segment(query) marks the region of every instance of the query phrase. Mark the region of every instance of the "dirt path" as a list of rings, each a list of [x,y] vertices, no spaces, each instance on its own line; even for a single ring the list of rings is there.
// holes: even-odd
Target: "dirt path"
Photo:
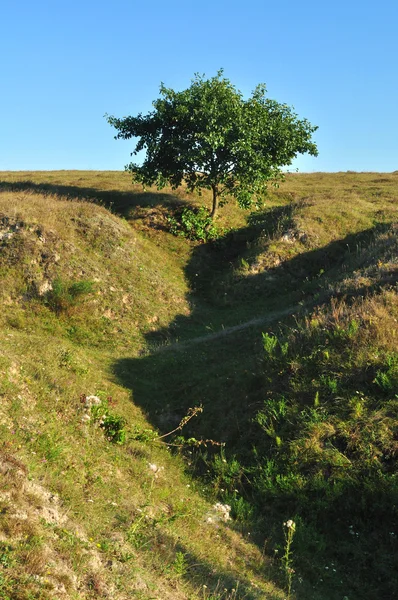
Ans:
[[[228,327],[219,331],[194,338],[181,342],[176,342],[153,349],[151,353],[170,351],[180,351],[194,345],[215,340],[219,338],[224,337],[254,326],[266,324],[270,323],[278,319],[295,313],[306,308],[305,306],[299,305],[294,305],[278,311],[269,312],[266,316],[258,317],[237,325]],[[314,304],[309,304],[307,308],[312,307]]]

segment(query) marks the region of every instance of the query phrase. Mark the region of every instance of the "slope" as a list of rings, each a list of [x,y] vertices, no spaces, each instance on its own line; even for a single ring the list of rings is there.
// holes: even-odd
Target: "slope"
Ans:
[[[81,596],[110,592],[113,574],[105,565],[114,560],[125,589],[139,597],[270,598],[280,594],[269,580],[283,584],[289,573],[277,556],[284,553],[283,521],[296,520],[293,587],[298,598],[324,599],[394,597],[396,577],[393,558],[396,541],[396,489],[394,477],[396,449],[396,292],[397,260],[396,215],[398,180],[397,174],[336,174],[290,175],[281,189],[269,193],[263,212],[246,218],[231,205],[225,207],[220,225],[235,227],[214,243],[198,244],[168,234],[166,215],[184,202],[196,206],[201,200],[182,191],[160,194],[133,189],[123,173],[3,173],[2,193],[77,205],[87,210],[83,236],[68,220],[68,241],[78,247],[82,261],[75,270],[71,257],[49,276],[40,274],[34,282],[50,281],[53,289],[44,291],[20,281],[21,263],[6,259],[8,286],[5,311],[4,370],[7,374],[4,437],[12,446],[12,461],[28,450],[29,473],[48,478],[48,486],[90,530],[85,536],[104,560],[94,577],[76,549],[81,541],[67,542],[74,548]],[[132,252],[114,273],[122,252],[95,250],[91,231],[93,211],[123,228],[124,246],[138,248],[136,267],[131,265]],[[126,444],[109,444],[95,409],[87,423],[86,399],[91,393],[97,395],[114,425],[107,433],[126,431]],[[24,400],[33,385],[40,405],[40,427],[46,426],[46,441],[18,427],[32,399]],[[167,439],[186,448],[186,456],[174,457],[152,440],[178,427],[191,408],[202,404],[204,411]],[[206,531],[215,514],[210,504],[196,496],[196,491],[230,505],[234,522]],[[126,272],[135,283],[137,311],[121,309],[126,291]],[[14,387],[23,355],[28,381]],[[111,204],[126,220],[121,222],[103,208]],[[67,440],[57,438],[56,420],[61,423]],[[91,268],[93,248],[98,254],[97,271]],[[143,489],[127,485],[133,475]],[[202,443],[207,437],[226,446]],[[115,315],[104,316],[103,302]],[[112,516],[121,497],[123,510]],[[72,286],[86,282],[81,294]],[[178,489],[185,508],[175,501]],[[70,200],[88,198],[91,204]]]
[[[12,189],[4,184],[0,195],[2,299],[0,365],[0,429],[1,435],[0,458],[0,598],[15,600],[69,598],[191,598],[284,597],[271,581],[272,563],[226,523],[228,515],[220,511],[211,495],[207,501],[199,486],[183,470],[180,457],[171,455],[164,443],[139,441],[133,436],[134,427],[148,428],[147,419],[126,388],[113,381],[109,366],[122,355],[138,356],[146,334],[159,324],[166,326],[176,314],[189,313],[182,267],[167,253],[102,206],[52,191]]]

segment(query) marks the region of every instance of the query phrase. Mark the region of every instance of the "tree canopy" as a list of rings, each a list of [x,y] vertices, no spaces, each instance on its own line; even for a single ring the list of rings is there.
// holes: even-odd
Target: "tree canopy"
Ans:
[[[266,191],[268,182],[282,178],[281,168],[289,165],[298,154],[307,153],[317,156],[317,146],[312,140],[312,134],[317,128],[304,118],[300,120],[291,107],[266,97],[266,86],[260,83],[247,101],[224,75],[222,69],[212,78],[196,75],[188,89],[178,92],[160,85],[160,97],[153,102],[153,110],[146,115],[130,116],[120,119],[109,115],[106,120],[119,131],[115,138],[127,139],[139,138],[132,155],[144,150],[147,154],[142,164],[132,163],[126,166],[136,180],[145,185],[156,185],[160,189],[167,185],[176,188],[184,181],[190,191],[206,189],[212,190],[213,203],[211,215],[215,215],[221,198],[234,197],[242,208],[247,208]]]

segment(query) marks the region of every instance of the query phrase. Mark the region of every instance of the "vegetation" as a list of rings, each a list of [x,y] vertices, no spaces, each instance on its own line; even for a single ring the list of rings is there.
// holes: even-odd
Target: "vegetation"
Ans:
[[[268,192],[266,210],[249,215],[229,204],[220,211],[220,227],[234,226],[217,239],[204,242],[170,234],[168,216],[213,205],[211,190],[199,199],[185,187],[160,193],[132,186],[127,173],[52,172],[48,173],[2,173],[0,187],[1,346],[0,350],[0,598],[18,600],[76,598],[250,600],[271,599],[324,600],[392,598],[398,594],[396,557],[398,527],[396,469],[398,369],[397,346],[397,174],[357,173],[289,175],[281,188]]]
[[[267,98],[265,84],[258,85],[250,98],[244,101],[241,93],[224,77],[222,69],[216,76],[206,80],[202,76],[196,75],[189,88],[180,92],[160,86],[160,98],[153,102],[154,110],[146,115],[131,116],[121,119],[111,116],[107,121],[118,130],[117,138],[126,139],[139,138],[133,154],[146,150],[146,157],[142,165],[132,163],[126,167],[132,173],[135,180],[147,185],[156,184],[160,190],[168,184],[175,190],[184,181],[190,191],[207,189],[212,191],[211,219],[216,213],[220,200],[233,196],[242,208],[249,208],[255,199],[260,201],[270,179],[275,181],[281,178],[281,167],[289,165],[299,153],[317,154],[316,146],[310,139],[316,129],[306,120],[299,120],[296,114],[286,105]]]

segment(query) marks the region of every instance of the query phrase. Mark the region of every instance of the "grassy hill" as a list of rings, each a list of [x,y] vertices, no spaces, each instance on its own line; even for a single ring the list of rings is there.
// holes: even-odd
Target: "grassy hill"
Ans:
[[[264,210],[249,216],[227,204],[218,222],[226,231],[217,241],[200,244],[170,234],[166,215],[203,201],[185,191],[144,192],[122,172],[67,172],[1,173],[0,182],[1,341],[0,346],[0,598],[27,600],[31,598],[168,598],[220,600],[286,597],[287,581],[292,577],[291,597],[320,599],[391,598],[397,593],[396,553],[398,531],[396,470],[398,389],[397,321],[397,226],[398,174],[355,173],[292,175],[266,198]],[[284,523],[290,518],[297,523],[292,549],[294,574],[284,559]],[[179,425],[195,406],[204,408],[180,430]],[[217,502],[231,507],[231,521],[227,519]]]

